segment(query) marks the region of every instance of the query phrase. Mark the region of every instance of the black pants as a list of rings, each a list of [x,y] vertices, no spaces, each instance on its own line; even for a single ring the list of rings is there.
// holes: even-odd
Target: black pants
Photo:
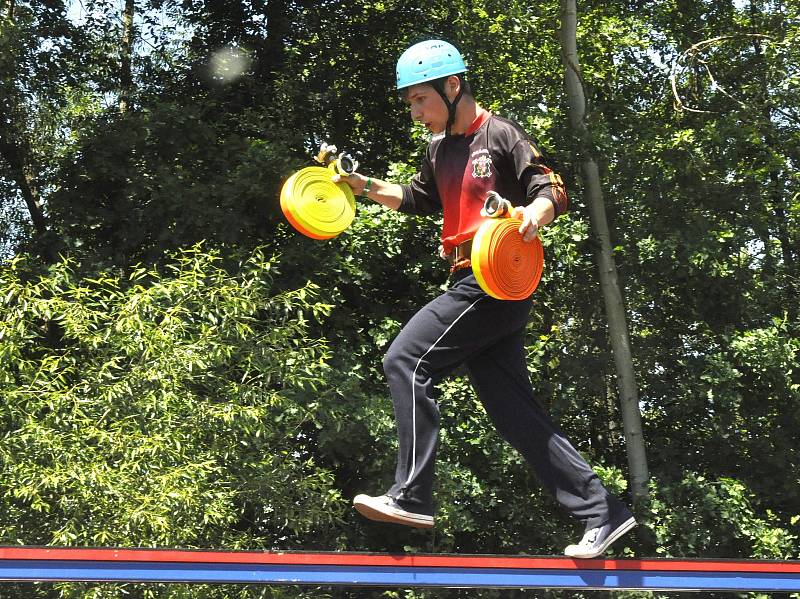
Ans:
[[[440,416],[434,393],[435,384],[458,366],[465,365],[478,396],[499,432],[532,466],[541,483],[569,513],[586,523],[587,528],[599,525],[626,507],[606,491],[597,476],[535,399],[525,361],[524,332],[532,301],[500,301],[489,296],[480,288],[469,268],[456,273],[452,287],[416,313],[394,340],[383,361],[393,401],[399,444],[395,483],[387,493],[412,511],[433,515],[432,492]]]

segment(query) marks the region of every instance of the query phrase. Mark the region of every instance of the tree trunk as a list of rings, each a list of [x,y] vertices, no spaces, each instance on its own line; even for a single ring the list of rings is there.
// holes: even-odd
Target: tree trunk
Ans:
[[[562,57],[565,67],[565,84],[569,106],[570,124],[577,138],[586,198],[589,208],[592,228],[599,245],[599,251],[596,255],[609,330],[609,334],[615,363],[632,493],[635,505],[641,505],[648,500],[648,481],[649,477],[639,407],[638,393],[633,364],[623,300],[612,250],[598,167],[592,154],[593,140],[585,122],[586,100],[582,83],[576,37],[577,14],[575,0],[561,0],[561,33]]]
[[[19,131],[15,120],[13,106],[15,100],[9,97],[10,107],[0,102],[0,160],[4,160],[8,164],[10,174],[24,200],[37,235],[43,242],[41,250],[42,255],[46,260],[51,261],[53,257],[53,251],[45,239],[48,230],[39,192],[35,184],[35,180],[29,158],[29,146],[23,133]],[[5,15],[8,20],[14,19],[15,0],[7,0],[4,4],[6,10]]]
[[[286,38],[291,29],[291,24],[288,17],[288,2],[284,0],[269,0],[266,7],[267,31],[267,36],[258,55],[258,70],[257,74],[259,81],[265,85],[268,92],[265,101],[270,102],[276,95],[275,83],[278,75],[284,68],[286,61]]]
[[[790,232],[787,227],[787,193],[784,182],[785,176],[772,162],[773,166],[769,170],[769,184],[766,188],[768,203],[768,209],[771,209],[777,238],[779,244],[784,267],[787,272],[796,272],[796,256],[794,255]],[[758,37],[752,37],[754,54],[759,64],[757,81],[759,85],[758,94],[764,126],[763,131],[764,147],[780,153],[784,163],[788,161],[783,153],[783,145],[780,140],[773,119],[773,105],[770,95],[768,77],[770,66],[765,57],[762,46],[762,39]],[[759,7],[751,0],[750,5],[750,11],[753,33],[757,33],[757,24],[759,20]],[[796,317],[797,308],[793,305],[789,307],[791,317]],[[770,252],[768,246],[765,251]]]
[[[47,230],[46,222],[43,211],[38,192],[34,186],[30,175],[25,168],[18,147],[8,142],[4,139],[0,138],[0,156],[9,164],[13,178],[19,189],[24,199],[37,234],[44,235]]]
[[[40,236],[45,234],[47,230],[46,221],[38,192],[34,184],[30,169],[26,163],[24,148],[19,145],[18,136],[14,134],[13,124],[5,113],[2,106],[0,106],[0,156],[9,166],[12,177],[24,199],[36,232]]]
[[[135,0],[125,0],[125,4],[122,17],[123,27],[121,46],[121,63],[119,105],[120,112],[125,113],[129,107],[133,84],[132,81],[132,60],[134,33]]]

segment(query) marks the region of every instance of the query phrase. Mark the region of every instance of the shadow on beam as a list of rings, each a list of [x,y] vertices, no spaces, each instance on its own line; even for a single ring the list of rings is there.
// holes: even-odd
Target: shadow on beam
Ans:
[[[606,559],[578,560],[562,557],[535,557],[456,555],[397,555],[358,553],[262,552],[236,552],[189,550],[44,548],[40,547],[0,547],[0,581],[70,581],[117,582],[284,584],[407,587],[540,588],[558,588],[608,590],[738,591],[785,592],[800,591],[800,561],[668,559]]]

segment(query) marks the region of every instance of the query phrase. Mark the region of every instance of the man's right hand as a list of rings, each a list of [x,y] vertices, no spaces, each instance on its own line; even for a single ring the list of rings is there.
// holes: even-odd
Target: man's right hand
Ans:
[[[356,196],[363,195],[365,186],[367,182],[368,178],[358,173],[354,173],[346,177],[344,177],[339,174],[333,174],[332,179],[334,183],[338,183],[343,182],[350,186]]]

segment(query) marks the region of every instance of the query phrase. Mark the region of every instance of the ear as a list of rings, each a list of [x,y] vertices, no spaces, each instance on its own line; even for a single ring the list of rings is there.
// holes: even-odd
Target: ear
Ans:
[[[460,78],[456,75],[452,75],[447,78],[446,83],[446,87],[447,91],[451,92],[453,96],[457,95],[461,88],[461,82]]]

